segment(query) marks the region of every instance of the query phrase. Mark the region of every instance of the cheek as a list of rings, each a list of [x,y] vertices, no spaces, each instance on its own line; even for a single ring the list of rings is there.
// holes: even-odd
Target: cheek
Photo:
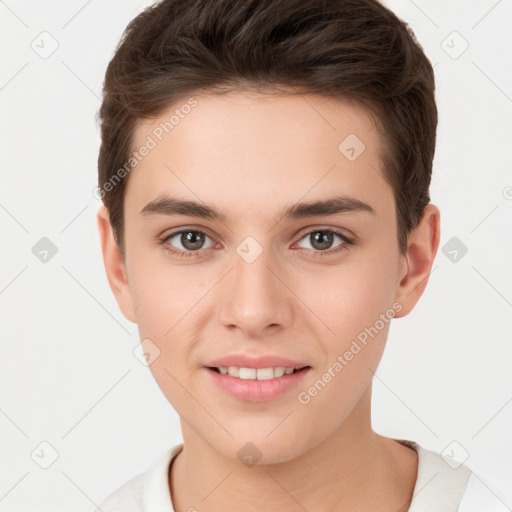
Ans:
[[[165,341],[172,333],[166,334],[176,322],[181,302],[177,298],[182,296],[181,290],[171,282],[168,275],[149,263],[145,265],[133,258],[129,274],[130,288],[137,325],[141,340],[148,338],[152,340],[159,346],[160,350],[165,346]]]
[[[158,358],[150,365],[150,369],[162,388],[179,393],[179,386],[175,389],[175,382],[172,375],[180,382],[187,380],[193,372],[195,361],[191,356],[201,336],[201,332],[209,316],[204,310],[206,295],[211,285],[194,271],[192,266],[172,267],[164,263],[149,263],[141,264],[131,276],[130,285],[140,340],[150,339],[160,352]],[[134,271],[137,263],[134,257],[133,262]],[[184,364],[185,360],[192,364]],[[173,392],[169,391],[169,399]]]
[[[198,337],[197,333],[198,321],[194,307],[203,293],[188,280],[178,276],[177,271],[164,265],[147,265],[139,267],[139,272],[133,274],[131,288],[140,340],[149,339],[158,352],[158,356],[150,363],[149,368],[156,382],[172,406],[187,416],[186,410],[191,407],[190,397],[184,390],[184,384],[189,381],[194,370],[184,361],[190,361],[190,354]]]
[[[321,320],[334,332],[327,332],[319,339],[325,356],[314,377],[302,390],[301,404],[307,403],[305,410],[314,416],[313,411],[332,411],[324,420],[326,429],[335,428],[345,420],[370,384],[383,353],[391,321],[394,315],[389,280],[378,268],[366,268],[358,272],[346,273],[341,284],[335,286],[331,283],[329,290],[329,300],[324,299],[319,308]]]
[[[176,300],[176,290],[173,292],[164,279],[160,278],[155,273],[147,272],[141,272],[133,277],[130,286],[138,328],[141,336],[153,338],[153,337],[160,338],[173,324],[173,311]]]
[[[395,291],[394,287],[393,274],[390,270],[391,263],[382,258],[375,258],[330,268],[317,273],[306,280],[302,279],[297,280],[297,293],[315,314],[330,331],[326,330],[326,340],[330,339],[345,340],[357,335],[361,330],[378,320],[380,314],[385,312],[391,307]]]
[[[137,324],[141,335],[148,337],[162,337],[190,310],[200,297],[200,288],[197,282],[197,278],[191,280],[186,277],[187,270],[183,267],[173,267],[165,263],[160,256],[157,260],[149,255],[131,253],[133,254],[129,269],[130,289],[137,319]]]
[[[335,417],[331,418],[333,425],[343,420],[370,383],[383,353],[391,321],[395,312],[392,307],[394,294],[392,264],[391,258],[386,259],[380,253],[340,267],[336,272],[330,271],[330,275],[315,281],[315,286],[310,286],[308,298],[304,300],[315,312],[330,330],[320,327],[325,334],[319,338],[325,357],[318,372],[319,379],[317,388],[322,390],[314,400],[314,408],[329,408],[330,402],[339,404]],[[328,382],[323,389],[323,383]]]

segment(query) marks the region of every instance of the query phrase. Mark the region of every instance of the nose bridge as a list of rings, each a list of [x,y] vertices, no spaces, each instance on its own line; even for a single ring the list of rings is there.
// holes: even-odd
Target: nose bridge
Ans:
[[[253,290],[252,296],[256,298],[263,293],[265,295],[273,296],[272,289],[275,284],[273,282],[275,278],[270,269],[272,266],[274,258],[270,255],[270,250],[261,251],[258,255],[255,247],[249,247],[248,252],[243,251],[248,249],[246,244],[241,244],[237,249],[237,255],[234,261],[234,283],[235,289],[243,292],[243,299],[250,296],[244,292]]]
[[[284,325],[289,319],[289,303],[286,288],[276,276],[279,272],[276,265],[277,261],[270,248],[264,248],[253,237],[247,237],[237,246],[233,256],[233,268],[230,274],[230,278],[226,284],[228,288],[224,296],[221,308],[221,320],[226,325],[235,325],[243,330],[250,331],[261,330],[270,325]]]

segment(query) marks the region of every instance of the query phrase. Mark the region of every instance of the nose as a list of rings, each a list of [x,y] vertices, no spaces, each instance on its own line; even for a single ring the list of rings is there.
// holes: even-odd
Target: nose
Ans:
[[[235,251],[233,255],[233,267],[226,279],[223,280],[222,296],[218,305],[218,314],[221,323],[232,330],[238,330],[247,338],[261,338],[290,325],[292,318],[292,306],[293,294],[285,284],[286,280],[276,258],[272,256],[270,250],[265,250],[253,261],[246,259]]]

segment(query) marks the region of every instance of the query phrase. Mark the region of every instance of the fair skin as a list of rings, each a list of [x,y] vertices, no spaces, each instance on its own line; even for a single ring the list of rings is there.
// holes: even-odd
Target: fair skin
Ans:
[[[203,94],[194,96],[198,103],[131,172],[125,193],[125,259],[115,243],[105,207],[98,210],[98,223],[108,281],[125,317],[138,325],[141,340],[150,338],[162,352],[149,368],[166,397],[180,416],[184,447],[171,467],[169,486],[175,511],[186,512],[193,507],[201,512],[250,510],[281,511],[406,511],[417,476],[417,452],[371,430],[371,382],[384,350],[389,328],[388,322],[308,404],[298,402],[298,392],[306,390],[347,350],[356,337],[395,304],[401,306],[395,317],[407,316],[424,292],[438,247],[440,214],[436,206],[429,204],[418,227],[409,234],[407,255],[399,254],[393,193],[384,179],[378,154],[380,138],[372,120],[357,104],[316,96],[268,96],[238,91],[222,96]],[[273,400],[257,403],[233,398],[212,384],[204,362],[236,352],[254,355],[269,354],[295,359],[311,366],[301,385]],[[285,208],[297,203],[325,200],[336,195],[350,196],[370,205],[374,213],[363,210],[299,218],[280,218]],[[142,215],[141,210],[149,203],[166,195],[205,204],[226,214],[225,220],[156,213]],[[140,148],[148,135],[180,105],[174,105],[159,118],[139,123],[131,147]],[[352,162],[337,147],[350,134],[356,134],[367,148]],[[249,264],[236,250],[248,235],[256,240],[263,251]],[[236,454],[249,441],[262,453],[257,465],[249,467],[241,462]],[[179,235],[169,236],[180,229],[205,231],[204,243],[193,245]],[[354,240],[351,246],[334,233],[330,245],[316,240],[314,234],[331,228]],[[169,253],[164,247],[188,253],[186,258]]]

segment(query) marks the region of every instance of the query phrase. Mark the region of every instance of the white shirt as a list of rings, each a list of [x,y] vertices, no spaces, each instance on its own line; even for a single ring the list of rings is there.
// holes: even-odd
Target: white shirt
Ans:
[[[416,450],[418,454],[418,472],[413,494],[413,498],[408,512],[484,512],[504,512],[509,510],[503,502],[492,492],[488,486],[465,465],[448,464],[440,454],[426,449],[411,440],[396,440]],[[94,509],[94,512],[174,512],[168,481],[169,469],[173,459],[180,453],[183,447],[182,443],[165,451],[146,472],[138,474],[120,487],[100,503],[99,507]]]

